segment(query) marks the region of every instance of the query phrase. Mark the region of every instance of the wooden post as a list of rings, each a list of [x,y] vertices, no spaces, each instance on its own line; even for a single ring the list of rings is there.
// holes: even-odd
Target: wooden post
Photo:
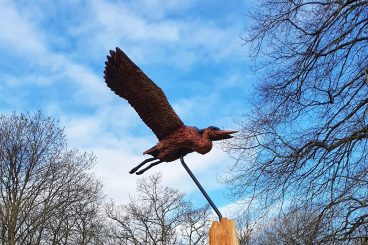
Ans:
[[[235,222],[226,218],[222,218],[220,223],[216,221],[213,221],[211,227],[209,231],[209,244],[212,245],[239,245],[239,243],[236,232]]]

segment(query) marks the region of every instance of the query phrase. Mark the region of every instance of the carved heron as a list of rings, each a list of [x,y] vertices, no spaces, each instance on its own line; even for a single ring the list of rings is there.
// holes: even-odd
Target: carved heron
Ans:
[[[104,77],[108,87],[119,96],[127,100],[136,111],[148,127],[152,130],[159,140],[157,144],[143,153],[153,156],[145,160],[130,171],[131,174],[135,173],[139,175],[154,166],[162,162],[171,162],[195,151],[201,154],[207,154],[212,148],[212,141],[228,139],[233,137],[230,135],[238,131],[226,130],[221,130],[217,127],[212,126],[202,129],[185,125],[172,108],[162,90],[136,65],[131,60],[121,49],[116,48],[116,51],[111,50],[105,63]],[[149,166],[138,171],[142,166],[150,162]]]

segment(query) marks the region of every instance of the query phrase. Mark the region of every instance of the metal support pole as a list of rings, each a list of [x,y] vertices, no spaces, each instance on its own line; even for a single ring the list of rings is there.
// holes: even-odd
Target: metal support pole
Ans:
[[[184,161],[183,156],[182,157],[181,155],[180,160],[183,166],[190,176],[202,193],[211,206],[214,210],[218,216],[219,217],[219,221],[221,221],[222,217],[222,215],[216,206],[206,192],[194,175]]]

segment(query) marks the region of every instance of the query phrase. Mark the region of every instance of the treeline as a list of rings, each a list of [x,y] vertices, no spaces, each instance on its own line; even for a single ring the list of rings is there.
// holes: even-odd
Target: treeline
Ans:
[[[184,194],[175,189],[163,186],[160,182],[160,175],[154,175],[138,181],[136,197],[132,197],[130,202],[125,205],[117,205],[113,203],[106,203],[103,197],[102,185],[94,176],[91,169],[95,163],[95,156],[68,148],[63,130],[59,127],[58,122],[38,112],[34,114],[13,114],[8,116],[0,115],[0,176],[1,180],[0,191],[0,224],[1,244],[13,245],[18,244],[123,244],[206,244],[207,238],[208,222],[210,213],[208,207],[200,208],[194,208],[190,202],[184,200]]]

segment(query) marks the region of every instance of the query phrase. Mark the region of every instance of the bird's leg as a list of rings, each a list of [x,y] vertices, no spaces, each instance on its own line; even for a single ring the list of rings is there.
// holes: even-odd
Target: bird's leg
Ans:
[[[135,167],[128,172],[131,174],[135,173],[138,169],[148,162],[155,160],[158,160],[155,158],[149,158],[145,160]]]
[[[135,173],[138,175],[141,175],[142,174],[149,169],[156,165],[157,165],[163,161],[161,160],[154,162],[150,164],[150,165],[143,169]]]

